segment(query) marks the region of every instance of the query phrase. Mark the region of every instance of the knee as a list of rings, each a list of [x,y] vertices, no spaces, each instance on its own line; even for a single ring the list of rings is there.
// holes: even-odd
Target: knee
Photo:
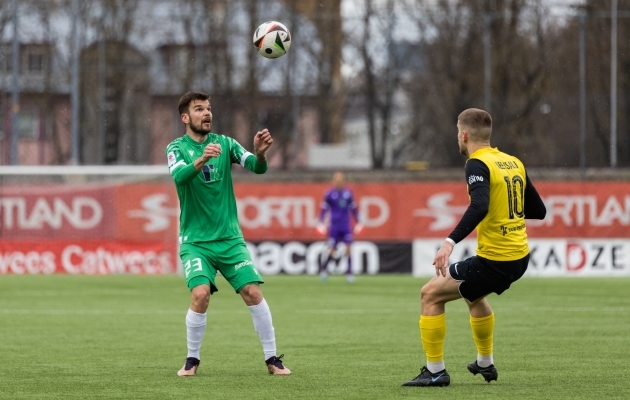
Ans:
[[[251,284],[247,285],[240,290],[240,293],[243,299],[248,306],[258,305],[263,299],[263,295],[258,285]]]
[[[422,303],[431,302],[434,297],[435,293],[435,289],[431,283],[432,282],[429,282],[423,286],[420,293]]]
[[[193,311],[201,312],[205,312],[207,308],[209,303],[210,293],[210,287],[206,285],[199,285],[194,288],[191,292],[191,302],[193,307]],[[200,309],[202,311],[196,311]]]

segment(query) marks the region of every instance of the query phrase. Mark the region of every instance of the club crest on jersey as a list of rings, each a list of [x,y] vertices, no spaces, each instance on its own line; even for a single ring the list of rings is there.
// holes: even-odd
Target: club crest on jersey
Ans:
[[[201,170],[203,177],[204,180],[209,183],[214,182],[221,180],[221,177],[219,173],[219,169],[217,168],[212,164],[205,164],[207,165],[203,165]]]
[[[190,156],[193,156],[194,155],[194,151],[192,150],[187,151],[189,152]]]
[[[169,152],[167,156],[168,161],[168,165],[169,167],[173,165],[176,161],[176,157],[174,153],[175,152]]]

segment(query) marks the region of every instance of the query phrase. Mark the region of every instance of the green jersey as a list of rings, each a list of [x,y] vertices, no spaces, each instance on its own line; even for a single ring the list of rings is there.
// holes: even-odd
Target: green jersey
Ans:
[[[166,151],[169,169],[175,183],[180,205],[180,243],[191,243],[230,239],[243,237],[238,220],[237,209],[231,174],[231,165],[236,162],[251,171],[260,174],[267,171],[267,162],[259,163],[255,155],[245,150],[235,139],[210,132],[204,143],[198,143],[186,135],[176,139],[167,146]],[[212,142],[221,146],[222,151],[219,157],[209,159],[200,171],[195,170],[193,162],[202,155],[205,147]]]

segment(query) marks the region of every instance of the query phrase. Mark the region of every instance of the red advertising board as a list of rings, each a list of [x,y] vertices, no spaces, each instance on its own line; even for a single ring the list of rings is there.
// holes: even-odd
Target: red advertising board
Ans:
[[[168,274],[177,273],[176,244],[163,241],[135,241],[85,240],[56,240],[34,241],[22,240],[18,241],[8,240],[0,240],[0,274],[49,274],[58,273],[95,275],[118,274]]]
[[[456,225],[469,203],[465,182],[418,183],[364,183],[352,185],[365,228],[362,239],[407,241],[417,238],[446,237]],[[553,182],[538,182],[536,187],[547,205],[547,216],[544,221],[528,220],[528,234],[533,237],[570,237],[583,238],[630,237],[630,183],[609,182],[605,183]],[[327,186],[322,184],[274,183],[237,185],[241,224],[246,238],[250,240],[310,240],[315,238],[314,232],[320,201]]]
[[[73,185],[48,184],[33,186],[2,186],[0,192],[0,237],[14,239],[21,238],[25,239],[42,238],[75,237],[100,239],[106,237],[111,237],[114,231],[114,225],[104,222],[110,218],[116,205],[113,198],[114,191],[112,186],[90,185]]]
[[[180,210],[173,183],[144,182],[117,184],[53,184],[33,186],[21,185],[2,185],[0,193],[0,274],[62,273],[97,274],[128,273],[137,274],[172,273],[177,271],[178,215]],[[369,243],[387,246],[421,240],[441,239],[447,236],[459,221],[469,202],[464,182],[374,182],[351,184],[365,230],[356,238],[372,250],[372,261],[379,259]],[[630,182],[537,182],[536,186],[547,206],[547,217],[542,221],[528,220],[527,227],[529,237],[559,240],[617,240],[630,237]],[[295,183],[266,183],[235,183],[240,221],[246,240],[251,243],[267,244],[276,243],[280,253],[295,254],[297,243],[307,244],[321,241],[314,229],[318,221],[319,209],[327,184]],[[304,267],[315,265],[315,256],[308,244],[302,253]],[[582,253],[574,251],[572,246],[568,266]],[[298,267],[289,265],[278,267],[292,271]],[[624,253],[614,248],[611,255]],[[292,244],[285,249],[283,243]]]
[[[3,187],[0,196],[0,239],[5,240],[63,239],[137,241],[178,241],[178,201],[172,184],[144,183],[113,185],[52,185],[32,187]],[[417,238],[438,238],[446,236],[455,226],[468,205],[465,182],[427,183],[423,182],[405,183],[380,182],[351,184],[365,228],[361,240],[388,241],[410,241]],[[536,186],[547,206],[547,218],[543,221],[528,220],[528,234],[533,237],[564,238],[587,238],[628,237],[630,225],[630,183],[538,182]],[[303,183],[237,183],[235,187],[239,209],[239,218],[246,239],[250,241],[274,240],[279,241],[295,240],[310,241],[319,239],[315,232],[321,199],[328,185]]]

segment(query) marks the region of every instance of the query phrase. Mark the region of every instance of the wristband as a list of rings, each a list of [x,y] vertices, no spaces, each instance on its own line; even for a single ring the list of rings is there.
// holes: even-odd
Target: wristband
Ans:
[[[450,243],[454,246],[457,244],[452,239],[447,237],[445,240],[446,241]]]

